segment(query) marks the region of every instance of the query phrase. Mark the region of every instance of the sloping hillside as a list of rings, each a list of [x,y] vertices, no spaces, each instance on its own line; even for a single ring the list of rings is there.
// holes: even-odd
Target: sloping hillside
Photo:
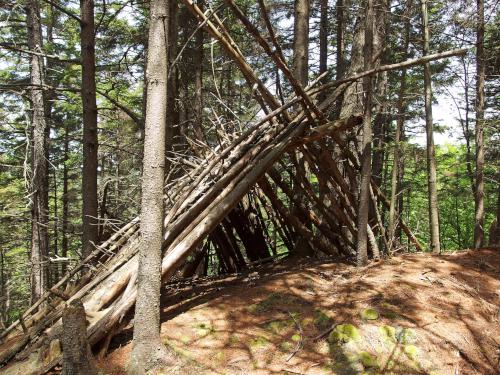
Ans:
[[[346,265],[288,260],[261,269],[246,276],[182,285],[171,285],[165,291],[162,332],[165,344],[171,346],[179,355],[179,368],[173,369],[171,373],[188,374],[383,374],[494,374],[500,367],[500,255],[498,250],[484,250],[476,252],[468,251],[439,257],[421,254],[400,256],[359,269]],[[131,348],[131,326],[113,340],[111,353],[99,363],[109,374],[121,374]]]

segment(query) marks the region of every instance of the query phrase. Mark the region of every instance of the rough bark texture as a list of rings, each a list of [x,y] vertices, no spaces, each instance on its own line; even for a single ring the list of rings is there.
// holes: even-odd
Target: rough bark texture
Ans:
[[[400,155],[400,142],[404,131],[405,109],[406,74],[407,70],[403,69],[401,73],[399,90],[398,94],[396,126],[394,140],[393,162],[391,180],[391,188],[388,229],[389,253],[393,252],[395,245],[397,221],[396,214],[398,203],[398,196],[400,191],[400,187],[398,183],[398,178],[401,174]],[[410,24],[408,20],[405,24],[404,43],[404,57],[407,59],[409,43]]]
[[[363,86],[365,93],[365,106],[363,122],[362,150],[361,155],[361,180],[358,206],[357,229],[357,265],[362,266],[368,263],[368,235],[367,231],[370,200],[371,166],[371,153],[372,131],[371,127],[372,85],[372,80],[371,75],[363,78]],[[371,69],[373,48],[373,28],[374,24],[373,5],[372,0],[367,0],[366,5],[366,12],[364,34],[364,64],[365,70]]]
[[[98,227],[97,223],[98,211],[97,180],[98,154],[97,115],[96,94],[95,69],[95,42],[94,19],[94,0],[81,0],[81,40],[82,62],[82,86],[81,90],[83,111],[83,156],[82,189],[83,204],[82,209],[83,234],[82,243],[82,258],[85,259],[92,251],[94,247],[93,244],[97,245],[98,239]]]
[[[153,369],[163,367],[169,364],[169,354],[160,339],[160,297],[164,207],[163,195],[166,141],[167,92],[168,12],[170,1],[155,0],[151,2],[149,31],[147,77],[147,100],[142,185],[140,240],[137,286],[137,298],[135,312],[134,326],[133,349],[129,366],[129,374],[144,374]]]
[[[204,33],[201,28],[197,33],[195,39],[195,49],[193,59],[195,74],[195,106],[194,131],[195,136],[197,141],[206,141],[204,136],[202,122],[203,124],[203,67],[204,51],[203,47],[204,41]],[[198,7],[204,12],[204,0],[198,0]]]
[[[62,318],[63,329],[61,339],[63,354],[63,366],[62,375],[93,375],[99,373],[93,363],[93,357],[87,337],[86,315],[82,300],[76,299],[71,302],[64,312]]]
[[[294,30],[293,53],[294,53],[293,60],[293,68],[292,70],[297,80],[303,87],[307,87],[308,77],[308,58],[309,36],[309,15],[310,11],[309,0],[295,0],[295,11]]]
[[[427,165],[428,190],[429,224],[431,243],[431,251],[434,253],[440,253],[439,215],[438,212],[437,178],[435,152],[433,130],[432,97],[432,89],[430,63],[424,64],[424,87],[426,122]],[[427,0],[421,0],[422,10],[423,40],[423,56],[429,55],[429,30],[428,21]]]
[[[320,45],[319,68],[319,74],[323,73],[327,71],[328,47],[329,24],[328,23],[328,0],[320,0],[320,20],[319,41]]]
[[[48,183],[48,128],[43,87],[45,83],[43,58],[32,53],[30,63],[30,81],[32,85],[30,92],[32,129],[32,150],[31,207],[32,221],[31,254],[31,298],[33,302],[39,299],[48,286],[48,269],[47,265],[49,241],[48,230]],[[42,46],[42,35],[39,4],[36,0],[29,0],[26,4],[28,39],[29,50],[39,53],[43,53]]]
[[[344,0],[336,0],[336,19],[337,23],[336,34],[336,79],[338,80],[342,78],[344,71]]]
[[[474,238],[474,248],[479,248],[483,246],[484,240],[484,139],[484,92],[485,78],[484,33],[484,0],[477,0],[477,14],[476,65],[476,72],[477,76],[476,89],[476,116],[475,131],[476,153],[476,170],[475,193],[475,215]]]

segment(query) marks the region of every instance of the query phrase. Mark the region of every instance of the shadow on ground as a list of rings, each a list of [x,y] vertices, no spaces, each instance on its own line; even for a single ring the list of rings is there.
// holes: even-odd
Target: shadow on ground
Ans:
[[[258,277],[237,277],[191,285],[171,285],[163,292],[162,334],[165,344],[177,352],[182,364],[175,372],[181,374],[475,374],[495,374],[499,367],[500,307],[500,257],[498,252],[486,249],[476,252],[463,252],[442,256],[419,254],[406,255],[375,263],[361,269],[343,264],[308,262],[289,259],[277,265],[262,267]],[[110,353],[102,365],[108,373],[120,374],[131,346],[132,324],[113,340]]]

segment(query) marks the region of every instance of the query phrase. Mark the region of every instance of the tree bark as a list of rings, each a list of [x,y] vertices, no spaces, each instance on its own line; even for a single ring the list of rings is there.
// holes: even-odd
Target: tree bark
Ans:
[[[63,354],[63,366],[62,375],[96,375],[99,373],[93,363],[93,358],[90,346],[87,337],[86,313],[83,304],[81,300],[77,299],[71,302],[64,312],[62,318],[63,327],[61,339]]]
[[[294,23],[293,57],[293,66],[292,70],[295,77],[300,84],[305,88],[308,82],[308,59],[309,37],[309,15],[310,11],[309,0],[295,0],[294,12],[295,16]]]
[[[81,49],[82,71],[82,85],[81,90],[83,110],[83,159],[82,182],[82,195],[83,199],[82,212],[83,233],[82,242],[82,259],[85,259],[92,251],[98,240],[98,227],[97,223],[98,211],[97,178],[98,156],[98,142],[97,119],[95,68],[95,38],[94,15],[94,0],[81,0]]]
[[[141,240],[139,254],[138,276],[132,353],[128,370],[129,374],[145,374],[149,371],[165,367],[172,363],[170,355],[161,341],[160,334],[160,298],[163,228],[164,212],[163,189],[165,173],[165,164],[167,105],[167,87],[168,29],[168,17],[170,1],[155,0],[151,1],[147,67],[147,106],[146,110],[141,209]]]
[[[32,54],[30,64],[30,81],[32,85],[30,92],[32,115],[32,162],[31,197],[32,202],[31,213],[32,222],[31,245],[31,301],[33,302],[39,299],[48,286],[48,269],[47,265],[49,246],[49,240],[48,229],[49,225],[48,214],[48,191],[49,187],[48,170],[48,130],[45,95],[42,88],[45,83],[45,75],[43,58],[39,55]],[[28,0],[26,4],[28,40],[29,51],[41,53],[43,48],[40,10],[37,0]]]
[[[437,187],[437,178],[434,139],[433,130],[432,97],[432,89],[430,63],[424,64],[424,88],[425,102],[426,124],[427,163],[428,193],[429,225],[431,244],[431,251],[434,253],[441,253],[440,245],[439,222]],[[423,56],[429,55],[429,30],[428,21],[427,0],[421,0],[422,10],[423,38]]]
[[[483,246],[484,240],[484,139],[484,92],[485,78],[484,33],[484,0],[477,0],[477,7],[476,66],[477,81],[476,84],[476,116],[475,131],[476,153],[476,170],[475,193],[475,214],[474,237],[474,248],[477,249]]]
[[[337,23],[336,28],[336,79],[338,80],[342,78],[344,71],[344,0],[336,0],[336,19]]]
[[[69,125],[65,123],[64,137],[63,164],[63,183],[62,206],[62,230],[61,253],[62,258],[66,258],[68,254],[68,240],[69,208],[68,181],[69,177],[68,174],[69,152]],[[63,262],[61,266],[61,274],[64,275],[67,269],[67,263]]]
[[[396,236],[396,225],[397,227],[396,214],[399,191],[398,176],[400,176],[400,150],[401,146],[400,144],[403,132],[405,118],[405,103],[406,77],[407,71],[404,67],[401,72],[399,92],[398,93],[397,110],[396,127],[394,139],[393,164],[391,178],[391,189],[389,213],[388,234],[389,247],[388,251],[390,255],[394,251]],[[408,55],[409,40],[410,32],[410,23],[408,19],[405,23],[404,37],[404,58],[406,59]]]
[[[321,74],[327,71],[328,47],[329,24],[328,21],[328,0],[320,0],[320,20],[319,41],[320,45],[319,66],[319,73]]]
[[[195,39],[195,47],[193,60],[195,73],[195,107],[194,132],[197,141],[202,141],[206,142],[205,136],[203,130],[203,77],[204,41],[204,33],[203,28],[197,31]],[[198,7],[204,12],[204,0],[198,0]]]
[[[371,127],[372,85],[372,80],[370,75],[363,78],[363,88],[365,92],[365,104],[363,123],[363,129],[361,159],[361,177],[358,207],[357,230],[357,265],[360,266],[366,265],[368,261],[368,235],[367,231],[370,200],[371,166],[371,153],[372,131]],[[373,28],[374,24],[373,5],[373,0],[366,0],[366,11],[364,37],[364,66],[365,70],[371,69],[373,48]]]

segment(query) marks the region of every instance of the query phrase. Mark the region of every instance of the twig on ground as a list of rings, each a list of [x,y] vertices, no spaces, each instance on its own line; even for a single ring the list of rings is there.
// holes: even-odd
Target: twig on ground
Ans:
[[[292,319],[297,327],[300,333],[300,339],[297,344],[294,350],[289,356],[286,360],[286,362],[290,361],[302,348],[303,347],[303,343],[304,335],[303,330],[300,324],[295,317],[295,316],[288,311],[286,311]]]

